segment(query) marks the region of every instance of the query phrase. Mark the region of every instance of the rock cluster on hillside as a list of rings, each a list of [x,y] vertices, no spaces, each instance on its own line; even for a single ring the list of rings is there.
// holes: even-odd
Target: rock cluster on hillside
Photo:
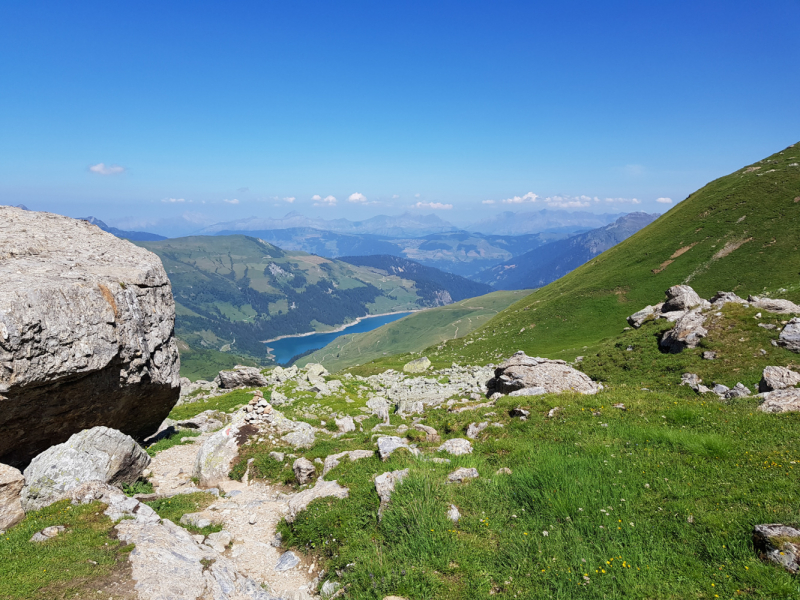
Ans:
[[[166,272],[157,256],[88,223],[52,214],[0,207],[0,400],[4,406],[0,414],[0,462],[23,468],[32,458],[50,446],[67,440],[72,434],[97,425],[113,427],[140,439],[154,432],[179,398],[178,352],[174,334],[174,301]]]

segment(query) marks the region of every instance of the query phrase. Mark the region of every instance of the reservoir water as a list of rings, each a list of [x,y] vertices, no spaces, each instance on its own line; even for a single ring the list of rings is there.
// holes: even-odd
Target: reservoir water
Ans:
[[[360,333],[367,332],[408,315],[410,311],[378,316],[362,318],[359,322],[340,331],[324,333],[316,333],[304,336],[290,337],[268,342],[266,344],[275,358],[276,364],[285,365],[293,358],[324,347],[340,336],[353,333]]]

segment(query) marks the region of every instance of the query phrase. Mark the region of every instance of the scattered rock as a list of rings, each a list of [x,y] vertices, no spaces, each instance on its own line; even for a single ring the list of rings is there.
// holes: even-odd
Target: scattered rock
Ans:
[[[298,484],[304,485],[312,481],[316,473],[316,469],[313,463],[304,458],[298,458],[293,464],[293,470]]]
[[[281,547],[282,543],[282,534],[279,532],[277,532],[271,541],[270,544],[272,547],[277,548]]]
[[[527,396],[535,396],[542,395],[547,393],[547,390],[543,387],[538,386],[532,387],[519,389],[507,394],[512,397]]]
[[[701,357],[705,360],[715,360],[717,356],[715,351],[704,351]]]
[[[627,409],[624,403],[616,403],[611,406],[614,408],[616,408],[620,410],[626,411]]]
[[[346,433],[351,432],[356,430],[355,424],[351,416],[347,416],[334,421],[337,427],[341,433]]]
[[[389,424],[389,409],[390,405],[389,401],[382,397],[378,396],[367,401],[366,406],[371,412],[385,423]]]
[[[261,372],[259,368],[236,365],[233,370],[225,371],[220,371],[215,380],[219,387],[225,389],[232,389],[242,387],[263,387],[268,385],[269,381]]]
[[[789,350],[796,352],[800,352],[800,318],[795,317],[784,327],[780,334],[777,344]]]
[[[380,499],[380,505],[378,513],[380,519],[391,498],[391,494],[402,480],[409,475],[409,468],[406,469],[383,473],[375,478],[375,485],[376,491]]]
[[[468,427],[466,433],[467,437],[471,439],[476,439],[481,432],[489,426],[488,422],[483,422],[479,423],[471,423]]]
[[[305,490],[291,497],[287,504],[289,511],[286,517],[286,521],[290,523],[293,522],[297,514],[305,509],[313,500],[324,497],[347,498],[349,494],[349,490],[341,486],[335,481],[326,481],[319,477],[314,487]]]
[[[424,404],[422,401],[411,399],[404,399],[397,402],[397,411],[398,415],[403,416],[418,414],[424,414]]]
[[[458,509],[455,505],[451,504],[448,510],[447,515],[448,519],[457,524],[459,522],[461,515]]]
[[[778,366],[767,366],[763,371],[761,380],[759,384],[759,392],[767,392],[787,388],[794,388],[800,381],[800,374],[797,373],[787,368]]]
[[[21,495],[22,506],[26,512],[43,508],[58,500],[63,494],[87,481],[97,481],[117,485],[135,483],[150,462],[150,457],[131,437],[116,430],[98,426],[73,435],[65,442],[52,447],[33,459],[24,472],[25,482]]]
[[[190,419],[173,422],[173,427],[178,430],[193,430],[203,432],[215,431],[231,420],[230,415],[214,410],[209,410],[201,413]]]
[[[748,303],[733,292],[727,292],[719,291],[716,295],[709,300],[714,308],[718,309],[728,303],[734,303],[746,305]]]
[[[321,587],[321,596],[326,599],[331,598],[337,591],[341,587],[340,583],[328,580],[330,581],[325,581]]]
[[[0,462],[23,470],[33,457],[79,432],[97,426],[111,427],[140,440],[154,433],[180,397],[179,352],[174,335],[174,302],[168,277],[157,255],[108,233],[87,222],[53,214],[2,206],[0,210],[0,383],[3,409],[0,413]]]
[[[772,313],[783,314],[800,314],[800,306],[788,300],[767,298],[751,296],[748,299],[751,305],[762,309]]]
[[[422,373],[428,370],[431,366],[431,361],[427,357],[423,357],[418,359],[413,360],[407,363],[403,367],[403,372],[410,373],[414,374],[418,373]]]
[[[269,457],[278,462],[283,462],[285,458],[285,453],[281,452],[273,451],[269,453]]]
[[[440,452],[444,451],[456,456],[472,453],[472,448],[471,444],[468,440],[460,438],[453,438],[455,439],[450,439],[443,443],[437,450]]]
[[[209,534],[205,540],[205,544],[221,554],[225,552],[227,546],[233,541],[233,538],[229,531],[222,530],[222,531]]]
[[[315,442],[315,435],[313,427],[309,424],[304,422],[293,422],[293,430],[283,435],[281,439],[294,448],[309,448],[313,446]]]
[[[724,398],[729,399],[747,397],[753,394],[752,393],[751,390],[745,386],[739,381],[733,388],[724,393]]]
[[[480,477],[476,468],[463,468],[463,467],[456,470],[448,475],[448,481],[452,483],[455,482],[462,483],[467,480]]]
[[[423,432],[426,434],[426,440],[429,442],[435,443],[440,441],[440,437],[436,429],[432,427],[419,423],[413,424],[413,428]]]
[[[771,330],[776,328],[776,325],[769,323],[758,323],[758,327],[760,327],[766,329]]]
[[[562,410],[561,407],[557,406],[549,410],[547,414],[547,418],[552,418],[556,416]]]
[[[378,452],[381,459],[386,461],[393,452],[400,448],[404,448],[416,455],[419,451],[410,447],[407,439],[394,436],[382,436],[377,439]]]
[[[218,486],[229,480],[228,475],[238,454],[239,446],[247,440],[248,436],[257,432],[254,426],[245,423],[243,413],[238,413],[232,423],[215,433],[205,441],[197,453],[193,473],[199,487],[204,488]]]
[[[796,388],[786,388],[765,394],[765,400],[760,404],[759,408],[762,412],[771,413],[796,412],[800,412],[800,389]]]
[[[370,450],[355,450],[351,451],[347,451],[328,456],[325,460],[322,475],[324,476],[339,465],[342,458],[348,457],[350,461],[355,461],[364,458],[369,458],[374,456],[374,452]]]
[[[800,530],[780,524],[763,524],[754,526],[753,539],[754,547],[761,555],[764,560],[778,564],[795,575],[800,569]]]
[[[60,525],[56,526],[52,526],[45,528],[41,531],[37,532],[30,538],[29,542],[43,542],[58,536],[62,532],[67,529],[63,526]]]
[[[502,467],[495,472],[495,475],[509,475],[513,474],[511,469],[506,467]]]
[[[572,391],[584,394],[595,394],[600,388],[585,374],[571,367],[561,360],[553,360],[527,356],[524,352],[519,351],[495,369],[495,377],[488,384],[490,390],[495,390],[507,394],[526,388],[544,388],[546,392],[553,393]]]
[[[198,529],[202,529],[211,525],[212,525],[212,521],[203,515],[203,513],[186,513],[181,516],[180,524],[194,527]]]
[[[662,312],[665,313],[676,311],[688,311],[700,306],[709,303],[700,298],[698,294],[689,286],[685,285],[677,285],[669,288],[666,292],[667,299],[662,308]]]
[[[654,306],[649,305],[637,312],[627,318],[627,322],[633,327],[638,329],[645,321],[650,320],[656,316],[660,311],[662,304]]]
[[[677,320],[674,327],[664,334],[660,342],[661,347],[672,353],[678,353],[687,348],[695,348],[699,343],[701,339],[707,336],[708,332],[703,326],[706,317],[698,310],[693,310],[688,312]]]
[[[0,464],[0,531],[4,531],[19,522],[24,518],[24,513],[21,502],[21,494],[25,481],[21,472],[17,469],[8,465]]]
[[[509,413],[511,417],[517,417],[528,418],[530,415],[530,411],[518,407],[513,409]]]

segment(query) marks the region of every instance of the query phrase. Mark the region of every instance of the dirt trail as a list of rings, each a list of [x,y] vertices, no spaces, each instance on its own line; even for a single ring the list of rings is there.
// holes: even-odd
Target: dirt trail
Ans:
[[[233,543],[223,554],[233,561],[239,571],[259,582],[268,584],[274,594],[286,599],[299,600],[315,597],[317,566],[298,555],[301,561],[297,566],[281,573],[275,571],[275,567],[285,550],[271,545],[275,537],[277,525],[288,511],[287,502],[293,496],[282,493],[280,489],[258,482],[245,483],[231,480],[222,485],[220,498],[201,513],[213,522],[221,524],[233,536]],[[191,480],[196,455],[205,440],[211,437],[211,432],[194,438],[194,443],[175,446],[161,452],[155,456],[149,467],[153,474],[150,478],[158,494],[168,494],[190,490],[200,491]]]

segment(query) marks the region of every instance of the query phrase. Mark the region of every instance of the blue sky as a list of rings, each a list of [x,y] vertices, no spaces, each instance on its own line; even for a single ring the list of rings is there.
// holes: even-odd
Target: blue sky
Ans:
[[[682,199],[703,184],[800,140],[800,46],[797,42],[800,1],[749,2],[399,2],[73,3],[6,0],[0,4],[0,202],[80,216],[91,214],[110,222],[131,216],[143,223],[190,212],[199,223],[249,216],[279,216],[291,210],[328,217],[360,218],[409,210],[435,211],[450,222],[467,223],[506,209],[529,210],[561,205],[602,212],[663,211],[671,205],[657,198]]]

